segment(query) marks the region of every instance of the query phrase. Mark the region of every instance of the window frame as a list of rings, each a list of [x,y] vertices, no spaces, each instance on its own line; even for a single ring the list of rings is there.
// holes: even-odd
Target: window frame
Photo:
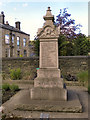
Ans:
[[[17,50],[17,57],[20,57],[20,52],[21,51]]]
[[[15,38],[14,34],[13,36],[12,34],[12,44],[14,44]]]
[[[17,46],[20,46],[20,38],[21,37],[17,36]],[[19,38],[19,39],[18,40],[18,38]],[[19,43],[19,44],[18,45],[18,43]]]
[[[23,38],[23,47],[27,46],[26,45],[26,38]]]
[[[5,34],[5,44],[10,44],[10,38],[9,34]],[[6,38],[7,37],[9,38]]]
[[[10,57],[10,48],[6,48],[5,51],[5,57]]]
[[[27,50],[25,50],[23,51],[24,57],[27,57]]]

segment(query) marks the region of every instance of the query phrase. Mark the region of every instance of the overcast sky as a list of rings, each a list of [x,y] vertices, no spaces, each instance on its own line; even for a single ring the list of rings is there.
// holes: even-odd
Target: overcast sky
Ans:
[[[87,2],[83,1],[85,2],[58,2],[60,1],[56,2],[44,2],[46,1],[42,2],[34,2],[36,1],[32,2],[27,1],[29,2],[27,2],[23,1],[25,2],[20,1],[22,2],[0,2],[0,12],[3,11],[4,11],[5,17],[5,21],[8,21],[10,25],[15,26],[15,21],[20,21],[21,23],[21,30],[29,34],[30,34],[30,39],[33,40],[35,35],[37,34],[37,30],[42,27],[44,22],[43,17],[46,13],[47,7],[50,6],[52,11],[52,13],[54,16],[56,20],[56,17],[59,13],[60,9],[67,8],[68,8],[68,13],[72,14],[71,15],[71,18],[74,19],[75,19],[75,23],[77,24],[81,24],[82,25],[81,32],[85,34],[86,35],[88,35],[88,4],[87,0],[85,1]]]

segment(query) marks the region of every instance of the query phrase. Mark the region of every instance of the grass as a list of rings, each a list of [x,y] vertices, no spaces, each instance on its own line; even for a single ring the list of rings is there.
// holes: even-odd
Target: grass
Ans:
[[[86,87],[88,87],[88,71],[81,71],[81,72],[77,74],[78,81],[82,83],[84,83],[82,84]],[[89,87],[89,89],[90,89],[90,88]]]
[[[10,85],[7,83],[6,83],[2,85],[2,90],[8,91],[9,89],[10,91]]]
[[[18,85],[16,85],[12,84],[11,86],[10,84],[10,90],[14,91],[18,91],[19,89]]]
[[[6,83],[2,85],[2,90],[7,91],[11,90],[12,91],[18,91],[19,89],[18,85],[13,84],[11,85],[7,83]]]
[[[6,83],[2,85],[2,103],[4,103],[8,100],[14,95],[18,92],[16,91],[19,91],[20,90],[18,86],[18,85],[13,84],[11,85],[7,83]]]

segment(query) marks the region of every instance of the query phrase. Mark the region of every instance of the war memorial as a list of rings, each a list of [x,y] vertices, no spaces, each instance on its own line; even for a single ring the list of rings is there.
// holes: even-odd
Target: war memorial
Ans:
[[[24,112],[29,111],[33,112],[36,111],[41,113],[44,112],[52,112],[65,113],[69,113],[78,114],[78,113],[82,114],[83,110],[82,111],[82,106],[79,98],[77,92],[74,92],[74,90],[68,90],[63,80],[63,78],[61,78],[61,72],[59,68],[58,55],[58,40],[60,33],[60,27],[56,27],[54,24],[54,16],[52,15],[50,7],[47,8],[46,14],[43,18],[45,21],[42,28],[39,28],[37,34],[38,37],[40,42],[40,49],[39,64],[39,68],[37,71],[37,76],[34,80],[34,86],[31,88],[24,89],[19,92],[11,99],[4,104],[5,110],[6,112],[10,112],[14,114],[17,114],[22,111]]]

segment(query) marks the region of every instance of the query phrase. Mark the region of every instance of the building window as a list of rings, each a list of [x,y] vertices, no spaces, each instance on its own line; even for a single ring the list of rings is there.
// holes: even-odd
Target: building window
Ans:
[[[6,48],[5,52],[5,56],[8,57],[10,57],[10,49],[8,48]]]
[[[8,56],[8,50],[6,48],[5,55],[7,58]]]
[[[24,38],[23,41],[23,45],[25,48],[26,44],[26,38]]]
[[[20,46],[20,37],[17,37],[17,46]]]
[[[17,57],[20,57],[20,51],[18,49],[17,53]]]
[[[16,37],[12,36],[12,44],[14,44],[14,38]]]
[[[28,56],[27,55],[27,51],[25,49],[24,51],[24,57]]]
[[[10,43],[9,38],[9,34],[6,34],[5,37],[5,43],[8,44]]]

